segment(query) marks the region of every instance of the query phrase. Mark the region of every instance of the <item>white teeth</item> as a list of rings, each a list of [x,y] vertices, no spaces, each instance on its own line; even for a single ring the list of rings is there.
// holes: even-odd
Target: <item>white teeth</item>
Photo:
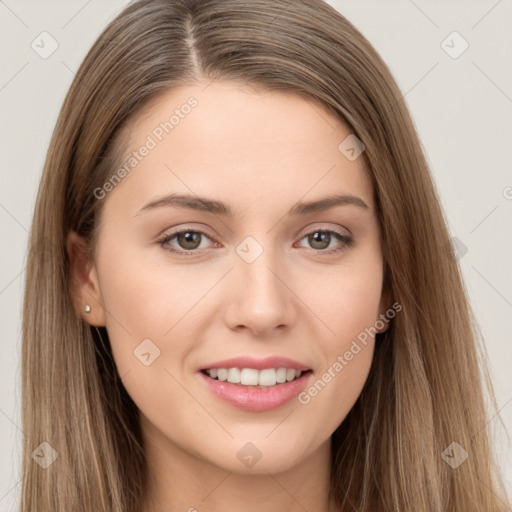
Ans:
[[[264,369],[259,372],[259,378],[258,382],[260,386],[272,386],[276,384],[276,370],[274,369]]]
[[[249,368],[222,368],[206,370],[207,374],[211,377],[220,381],[226,381],[235,384],[239,384],[247,386],[260,386],[265,387],[272,386],[294,380],[302,375],[302,371],[293,369],[282,368],[272,368],[260,370]]]
[[[258,385],[258,370],[254,369],[247,368],[243,368],[240,373],[240,383],[244,385]]]
[[[231,383],[240,383],[241,381],[241,373],[239,368],[229,368],[227,372],[227,381]]]
[[[276,380],[278,383],[282,383],[286,382],[287,369],[285,368],[278,368],[276,372]]]

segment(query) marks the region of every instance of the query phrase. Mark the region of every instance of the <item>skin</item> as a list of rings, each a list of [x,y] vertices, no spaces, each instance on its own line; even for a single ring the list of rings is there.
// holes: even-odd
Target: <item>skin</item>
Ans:
[[[143,111],[129,126],[130,152],[137,149],[168,115],[193,95],[199,102],[103,200],[101,227],[93,262],[80,257],[86,242],[71,231],[67,241],[81,312],[88,303],[92,312],[82,315],[91,325],[106,326],[118,370],[125,387],[139,409],[150,472],[150,489],[145,511],[259,512],[263,510],[324,512],[336,510],[327,498],[330,466],[330,436],[351,410],[367,378],[373,356],[374,338],[306,405],[295,399],[271,412],[245,412],[216,398],[199,377],[198,369],[213,361],[245,354],[258,358],[280,354],[303,363],[313,370],[307,388],[319,379],[365,328],[372,327],[389,306],[382,292],[383,264],[372,186],[366,174],[362,157],[349,161],[337,147],[351,132],[319,105],[292,93],[262,91],[233,82],[203,82],[166,92]],[[225,202],[237,212],[234,218],[166,206],[137,212],[147,203],[170,193],[191,193]],[[349,193],[362,199],[370,208],[346,205],[302,216],[284,216],[297,201],[312,201],[334,193]],[[192,250],[176,237],[166,244],[178,251],[195,250],[194,256],[173,254],[157,241],[173,229],[205,230]],[[235,250],[248,235],[261,245],[263,253],[250,265]],[[134,350],[147,338],[160,349],[160,355],[147,367],[134,356]],[[348,247],[331,234],[331,241],[317,242],[307,235],[321,229],[353,236],[354,244]],[[236,454],[249,441],[261,452],[261,459],[249,469]],[[331,248],[340,248],[340,252],[327,254]]]

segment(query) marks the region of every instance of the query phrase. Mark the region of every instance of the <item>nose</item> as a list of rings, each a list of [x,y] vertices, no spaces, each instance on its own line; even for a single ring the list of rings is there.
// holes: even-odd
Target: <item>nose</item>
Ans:
[[[249,329],[255,336],[264,337],[270,337],[279,331],[291,326],[295,319],[297,310],[295,302],[296,298],[292,290],[289,271],[282,270],[286,267],[282,261],[279,265],[272,250],[264,250],[262,254],[250,264],[236,254],[235,267],[231,273],[231,284],[233,293],[229,294],[230,300],[226,312],[226,322],[231,329],[238,330]]]

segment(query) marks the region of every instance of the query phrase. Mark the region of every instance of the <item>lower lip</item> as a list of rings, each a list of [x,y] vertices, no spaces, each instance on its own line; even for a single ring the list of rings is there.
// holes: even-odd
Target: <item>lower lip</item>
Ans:
[[[308,371],[292,381],[267,387],[242,386],[223,381],[213,379],[201,372],[199,374],[211,391],[223,400],[238,408],[248,411],[255,412],[261,412],[271,410],[282,406],[294,398],[305,388],[310,375],[312,371]]]

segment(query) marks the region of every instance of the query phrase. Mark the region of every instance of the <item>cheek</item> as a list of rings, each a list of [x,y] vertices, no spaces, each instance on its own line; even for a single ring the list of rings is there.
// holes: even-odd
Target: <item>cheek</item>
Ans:
[[[315,373],[314,378],[298,399],[302,407],[312,415],[310,421],[318,428],[331,432],[343,421],[358,398],[367,379],[372,362],[382,288],[382,268],[379,258],[379,252],[374,252],[356,262],[333,268],[332,276],[328,279],[315,280],[316,286],[310,287],[309,298],[315,312],[321,321],[323,335],[317,337],[316,347],[322,358],[323,365]],[[327,415],[320,411],[330,411]]]
[[[207,295],[208,290],[213,289],[219,278],[219,272],[209,270],[206,265],[199,270],[192,265],[171,263],[165,258],[150,262],[144,259],[141,251],[124,251],[123,255],[115,259],[106,257],[109,249],[105,243],[103,257],[100,263],[101,291],[107,313],[106,324],[114,359],[120,376],[126,375],[125,387],[140,408],[144,409],[156,404],[154,390],[172,389],[178,394],[174,399],[186,398],[179,390],[179,386],[172,377],[190,370],[183,365],[188,364],[190,352],[194,350],[204,337],[205,322],[211,321],[214,305],[212,301],[213,294]]]
[[[322,331],[326,334],[320,338],[323,343],[323,351],[332,357],[333,351],[343,350],[344,346],[366,329],[374,326],[379,316],[379,307],[382,291],[382,267],[379,251],[367,251],[351,254],[338,265],[334,265],[315,272],[314,277],[307,280],[298,280],[295,290],[299,296],[303,297],[311,312],[316,318]]]
[[[380,274],[376,266],[376,271],[361,275],[346,273],[343,282],[330,287],[329,300],[319,298],[315,301],[323,321],[329,328],[323,329],[324,335],[317,338],[316,350],[321,356],[323,365],[317,370],[308,386],[298,398],[299,403],[309,417],[312,428],[331,433],[341,424],[357,400],[365,384],[372,364],[379,304],[381,295]]]
[[[204,273],[205,277],[199,279],[191,266],[173,263],[167,260],[162,249],[158,247],[138,247],[129,236],[125,235],[126,239],[121,237],[114,243],[105,242],[100,261],[101,293],[107,312],[106,324],[113,329],[124,328],[124,332],[147,337],[163,337],[186,312],[198,299],[198,295],[212,280]],[[115,250],[115,246],[124,247],[122,254]],[[162,255],[155,259],[154,254],[159,255],[160,250]]]
[[[153,267],[143,271],[134,259],[119,260],[112,266],[101,290],[107,312],[107,329],[114,360],[124,386],[138,408],[145,413],[152,413],[166,422],[173,420],[162,409],[164,402],[168,406],[172,396],[172,410],[188,410],[191,404],[188,395],[181,391],[180,380],[181,367],[188,354],[200,338],[200,333],[194,329],[194,305],[207,289],[213,285],[213,278],[208,276],[201,287],[194,277],[181,270],[172,273]]]
[[[317,373],[303,392],[298,395],[298,402],[303,410],[299,413],[306,417],[311,429],[330,435],[344,421],[360,395],[368,376],[371,366],[375,341],[371,339],[364,344],[358,341],[342,344],[338,353],[333,355],[326,367]]]

